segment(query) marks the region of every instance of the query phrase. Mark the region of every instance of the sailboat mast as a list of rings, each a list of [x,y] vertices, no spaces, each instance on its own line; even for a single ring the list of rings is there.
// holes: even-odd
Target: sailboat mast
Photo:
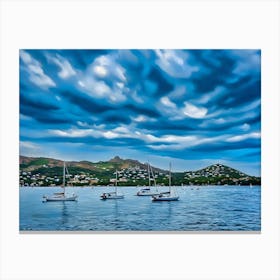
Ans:
[[[117,181],[118,179],[117,170],[116,168],[116,173],[115,186],[115,191],[117,194]]]
[[[152,180],[154,181],[154,185],[156,188],[156,181],[153,171],[152,167],[150,165],[151,174],[152,176]]]
[[[150,180],[150,167],[148,162],[148,178],[149,184],[148,182],[149,185],[149,189],[151,184],[150,182],[151,178]]]
[[[65,193],[65,161],[63,164],[63,189]]]
[[[171,161],[169,164],[169,190],[171,194]]]

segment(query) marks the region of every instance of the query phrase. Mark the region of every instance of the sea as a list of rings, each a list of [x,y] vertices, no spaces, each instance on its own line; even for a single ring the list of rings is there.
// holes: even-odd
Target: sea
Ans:
[[[62,189],[58,187],[19,187],[19,206],[20,210],[19,231],[27,231],[57,232],[62,231],[109,232],[179,232],[246,231],[261,231],[261,186],[179,186],[175,188],[179,196],[179,201],[152,202],[149,196],[141,197],[135,195],[142,187],[119,187],[117,191],[125,195],[124,199],[114,200],[101,200],[100,195],[104,192],[114,191],[114,187],[67,187],[65,191],[71,195],[74,191],[78,196],[78,201],[58,202],[43,202],[42,195],[49,195]],[[160,191],[166,191],[169,189],[161,186]]]

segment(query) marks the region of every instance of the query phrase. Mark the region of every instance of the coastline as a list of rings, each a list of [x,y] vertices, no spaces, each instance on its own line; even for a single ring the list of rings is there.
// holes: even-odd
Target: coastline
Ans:
[[[225,185],[220,184],[222,185],[182,185],[174,185],[171,187],[178,187],[176,188],[184,187],[188,187],[190,188],[195,186],[196,187],[222,187],[220,186],[227,187],[261,187],[261,185],[229,185],[223,184]],[[85,186],[66,186],[66,188],[94,188],[105,187],[103,188],[112,187],[116,187],[113,185],[87,185]],[[58,188],[63,186],[19,186],[19,188]],[[117,186],[120,188],[129,188],[133,187],[138,188],[143,188],[148,186],[144,185],[134,186],[133,185],[131,186]],[[160,185],[155,187],[159,188],[163,188],[168,187],[167,185],[161,186]]]

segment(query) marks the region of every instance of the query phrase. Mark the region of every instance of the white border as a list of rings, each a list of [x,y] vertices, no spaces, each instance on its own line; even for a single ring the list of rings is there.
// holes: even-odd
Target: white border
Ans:
[[[1,246],[1,279],[175,279],[279,279],[279,232],[279,126],[279,1],[266,0],[260,1],[144,1],[51,1],[1,0],[1,108],[0,112],[1,116]],[[63,234],[19,234],[18,228],[18,50],[21,48],[160,48],[251,48],[262,49],[262,234],[168,234],[154,235],[140,234],[93,235]]]

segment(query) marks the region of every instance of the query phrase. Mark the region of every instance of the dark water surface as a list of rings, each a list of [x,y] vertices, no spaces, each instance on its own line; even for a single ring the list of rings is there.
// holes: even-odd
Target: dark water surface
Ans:
[[[193,188],[189,187],[177,187],[177,191],[180,197],[179,201],[163,202],[151,202],[151,197],[139,197],[134,195],[141,188],[133,187],[118,188],[124,194],[125,199],[100,201],[100,195],[104,192],[114,190],[109,187],[102,187],[66,188],[69,194],[76,192],[79,196],[77,202],[42,202],[42,196],[61,190],[60,188],[48,187],[20,187],[20,231],[32,230],[39,231],[261,231],[261,189],[258,185],[253,187],[245,186],[206,186]],[[166,191],[167,188],[160,188]]]

